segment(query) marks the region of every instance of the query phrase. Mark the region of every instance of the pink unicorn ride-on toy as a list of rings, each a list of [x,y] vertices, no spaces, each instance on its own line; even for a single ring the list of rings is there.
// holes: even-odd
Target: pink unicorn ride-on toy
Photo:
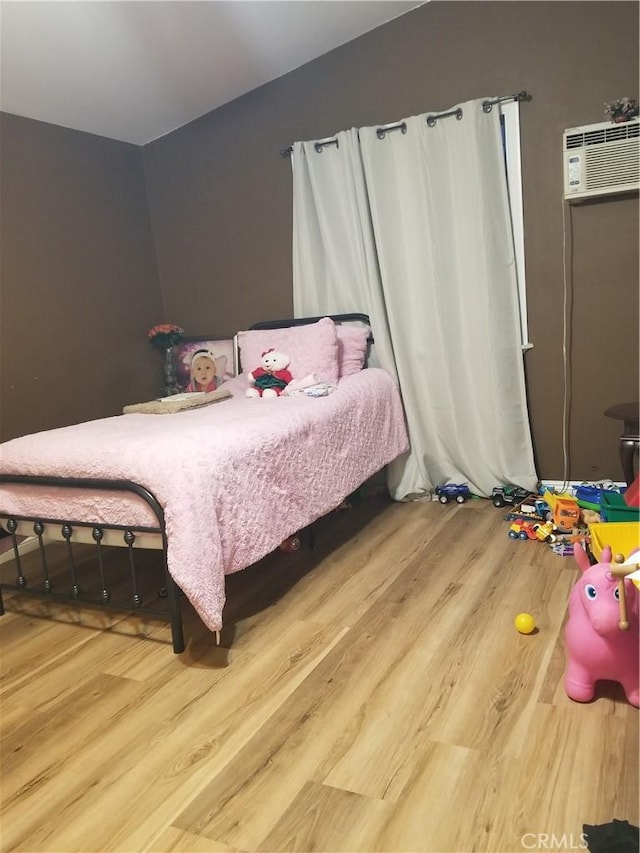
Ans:
[[[639,613],[639,589],[624,577],[632,572],[637,565],[611,565],[611,547],[604,547],[598,564],[591,565],[587,553],[577,542],[574,546],[574,556],[582,574],[572,589],[569,599],[569,616],[565,629],[565,641],[567,660],[564,685],[568,697],[579,702],[588,702],[594,698],[596,680],[616,681],[620,683],[630,704],[636,707],[640,707],[639,672],[639,648],[640,644]],[[640,563],[640,552],[636,555]]]

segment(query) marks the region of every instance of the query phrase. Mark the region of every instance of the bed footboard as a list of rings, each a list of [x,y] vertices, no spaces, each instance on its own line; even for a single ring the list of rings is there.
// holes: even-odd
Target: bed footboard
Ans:
[[[0,474],[0,486],[18,484],[31,488],[56,487],[135,494],[147,504],[157,520],[157,525],[147,527],[85,522],[69,519],[36,517],[0,511],[0,523],[11,537],[14,557],[15,581],[0,581],[0,615],[4,613],[3,589],[19,595],[35,596],[74,605],[83,605],[145,614],[170,622],[174,653],[181,653],[185,649],[179,589],[168,571],[164,512],[154,495],[144,487],[134,482],[78,478],[42,477]],[[159,596],[166,599],[166,609],[144,603],[135,551],[138,540],[147,541],[150,534],[161,543],[163,575]],[[105,550],[108,542],[124,548],[127,556],[126,589],[119,600],[115,600],[105,568]],[[91,583],[86,582],[86,569],[82,572],[85,582],[81,581],[79,568],[74,557],[74,547],[78,541],[87,542],[87,532],[95,545],[95,560],[92,567],[93,577]],[[52,578],[47,561],[46,544],[53,540],[63,541],[66,552],[66,566]],[[19,552],[19,537],[27,531],[37,539],[39,565],[35,570],[31,560],[28,572],[24,566],[25,558]]]

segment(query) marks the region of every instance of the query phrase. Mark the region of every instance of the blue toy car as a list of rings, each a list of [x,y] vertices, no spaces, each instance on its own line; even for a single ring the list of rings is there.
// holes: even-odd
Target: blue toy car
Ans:
[[[444,484],[446,485],[437,486],[435,491],[440,503],[445,504],[454,499],[457,503],[463,503],[471,497],[471,493],[467,484]]]

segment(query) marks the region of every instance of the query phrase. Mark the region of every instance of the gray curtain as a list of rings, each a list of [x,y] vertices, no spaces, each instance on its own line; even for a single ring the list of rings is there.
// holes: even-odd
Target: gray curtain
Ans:
[[[318,152],[313,142],[296,142],[292,154],[294,197],[294,310],[297,316],[362,310],[371,316],[378,362],[396,377],[403,397],[412,451],[389,468],[390,494],[398,500],[429,494],[438,483],[467,482],[474,493],[488,496],[498,483],[514,483],[533,490],[537,484],[526,400],[514,248],[498,109],[484,112],[481,99],[454,106],[462,116],[438,119],[432,127],[426,121],[428,113],[403,120],[404,129],[391,129],[381,138],[375,126],[341,132]]]

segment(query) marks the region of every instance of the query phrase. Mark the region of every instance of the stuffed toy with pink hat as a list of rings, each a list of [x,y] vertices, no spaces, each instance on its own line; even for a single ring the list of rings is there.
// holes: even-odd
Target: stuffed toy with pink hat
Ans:
[[[265,398],[280,396],[293,378],[288,368],[290,360],[288,355],[272,348],[262,353],[261,365],[246,376],[251,387],[246,390],[246,397],[261,397]]]

